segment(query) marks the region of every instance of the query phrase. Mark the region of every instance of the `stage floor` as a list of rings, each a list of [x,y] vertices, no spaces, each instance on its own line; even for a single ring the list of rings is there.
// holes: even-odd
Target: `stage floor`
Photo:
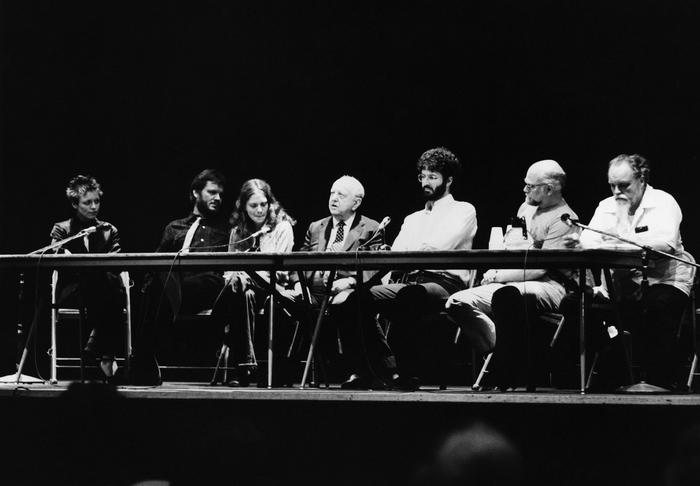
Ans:
[[[589,393],[583,394],[573,390],[559,390],[543,388],[535,392],[527,392],[523,389],[510,392],[474,391],[466,387],[451,387],[443,391],[436,387],[424,387],[415,392],[387,391],[346,391],[335,385],[328,387],[309,387],[259,388],[254,386],[239,388],[187,382],[166,382],[158,387],[135,386],[120,386],[115,389],[125,398],[145,399],[212,400],[281,401],[358,402],[392,403],[399,402],[408,403],[427,402],[432,403],[507,404],[594,405],[700,406],[700,394],[695,393],[675,394]],[[57,397],[63,394],[73,382],[63,381],[55,385],[47,384],[0,384],[0,397],[15,396],[41,398]]]
[[[660,485],[666,465],[675,456],[674,447],[682,433],[700,424],[700,394],[641,395],[580,393],[550,389],[497,393],[454,386],[442,391],[434,385],[417,392],[341,390],[337,384],[328,388],[234,388],[189,382],[168,382],[158,387],[108,387],[97,384],[63,381],[58,384],[0,384],[0,413],[4,418],[3,439],[14,448],[6,455],[2,478],[4,484],[134,484],[137,480],[166,479],[175,484],[223,484],[280,485],[286,484],[403,486],[415,483],[416,472],[432,458],[437,446],[444,438],[474,422],[485,423],[505,434],[524,455],[523,484],[543,486]]]

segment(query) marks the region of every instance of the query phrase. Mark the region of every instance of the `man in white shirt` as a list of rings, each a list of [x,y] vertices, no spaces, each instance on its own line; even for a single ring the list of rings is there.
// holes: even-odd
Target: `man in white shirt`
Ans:
[[[643,276],[641,269],[617,269],[612,272],[614,290],[618,298],[623,328],[630,330],[634,341],[641,344],[641,369],[640,378],[648,383],[666,389],[674,387],[678,362],[678,346],[676,334],[692,285],[695,272],[693,267],[672,259],[662,257],[653,259],[647,273],[648,289],[642,289]],[[600,202],[588,226],[623,238],[630,241],[692,261],[692,257],[684,250],[680,233],[681,209],[670,194],[649,185],[650,169],[648,161],[638,154],[622,154],[609,161],[608,181],[613,195]],[[615,238],[585,229],[580,236],[571,235],[568,246],[588,248],[612,247],[617,248],[636,248]]]
[[[388,366],[381,372],[394,379],[394,385],[404,390],[416,390],[419,386],[419,343],[423,346],[430,344],[423,339],[428,324],[442,310],[449,295],[465,287],[470,275],[468,271],[456,269],[452,270],[414,271],[403,275],[400,282],[374,286],[352,294],[347,303],[348,309],[353,309],[357,298],[361,298],[361,326],[367,358],[358,350],[347,357],[353,368],[348,380],[341,385],[345,389],[363,389],[369,387],[373,376],[379,372],[372,366],[380,361]],[[477,229],[476,210],[471,204],[454,200],[451,192],[452,186],[461,168],[458,158],[446,148],[440,147],[429,150],[422,154],[417,164],[418,176],[425,200],[425,208],[406,217],[400,232],[392,246],[393,251],[424,251],[470,249]],[[391,366],[392,356],[373,356],[373,350],[380,349],[374,342],[377,338],[374,317],[378,312],[389,318],[392,324],[392,343],[401,372]],[[343,325],[348,326],[358,326],[357,322],[349,318]]]

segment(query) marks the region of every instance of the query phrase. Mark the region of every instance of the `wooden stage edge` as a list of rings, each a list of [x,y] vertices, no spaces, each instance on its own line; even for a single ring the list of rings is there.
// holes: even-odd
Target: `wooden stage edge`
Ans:
[[[535,392],[517,391],[511,392],[476,391],[463,387],[454,387],[443,390],[433,387],[426,387],[416,392],[384,391],[348,391],[332,386],[328,388],[281,388],[265,389],[252,386],[247,388],[234,388],[196,383],[167,382],[158,387],[117,386],[117,391],[126,398],[137,399],[176,400],[220,400],[342,402],[404,403],[461,404],[562,405],[566,406],[595,405],[627,406],[631,405],[700,407],[700,394],[637,394],[621,393],[609,394],[593,393],[581,394],[576,391],[545,389]],[[61,382],[57,385],[43,384],[0,384],[0,398],[20,397],[33,398],[55,398],[64,393],[72,382]]]

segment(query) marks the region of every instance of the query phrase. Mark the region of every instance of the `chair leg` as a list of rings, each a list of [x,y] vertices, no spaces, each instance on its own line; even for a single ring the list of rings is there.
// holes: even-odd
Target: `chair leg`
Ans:
[[[50,383],[55,385],[57,382],[57,336],[58,314],[57,309],[51,309],[51,348],[50,352],[51,356],[50,361],[51,372]]]
[[[691,391],[692,391],[692,389],[694,378],[696,372],[698,361],[698,355],[694,354],[693,360],[691,365],[689,374],[687,380],[687,389]]]
[[[589,389],[591,386],[593,376],[595,373],[596,368],[599,357],[599,352],[596,352],[592,361],[591,367],[588,374],[585,389]]]
[[[476,380],[472,386],[472,390],[476,391],[480,391],[482,387],[481,386],[481,382],[484,376],[488,371],[487,369],[493,355],[493,352],[487,354],[487,356]]]
[[[301,390],[305,387],[306,381],[314,354],[315,348],[325,312],[330,299],[328,295],[326,295],[323,300],[317,318],[315,327],[313,332],[312,341],[311,341],[304,370],[300,386]]]
[[[223,379],[222,383],[226,382],[227,375],[228,355],[228,344],[223,343],[219,352],[218,357],[211,381],[210,380],[210,385],[214,385],[218,383],[217,378],[223,363]]]

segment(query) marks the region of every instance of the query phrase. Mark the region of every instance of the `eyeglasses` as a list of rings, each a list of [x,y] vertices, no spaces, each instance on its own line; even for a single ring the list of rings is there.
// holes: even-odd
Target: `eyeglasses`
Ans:
[[[438,180],[440,176],[435,174],[427,174],[429,175],[422,174],[418,174],[417,178],[419,182],[423,182],[424,180],[428,180],[432,182],[436,181]]]
[[[524,187],[528,192],[531,191],[537,187],[545,185],[548,185],[548,183],[543,183],[533,184],[525,183]]]

